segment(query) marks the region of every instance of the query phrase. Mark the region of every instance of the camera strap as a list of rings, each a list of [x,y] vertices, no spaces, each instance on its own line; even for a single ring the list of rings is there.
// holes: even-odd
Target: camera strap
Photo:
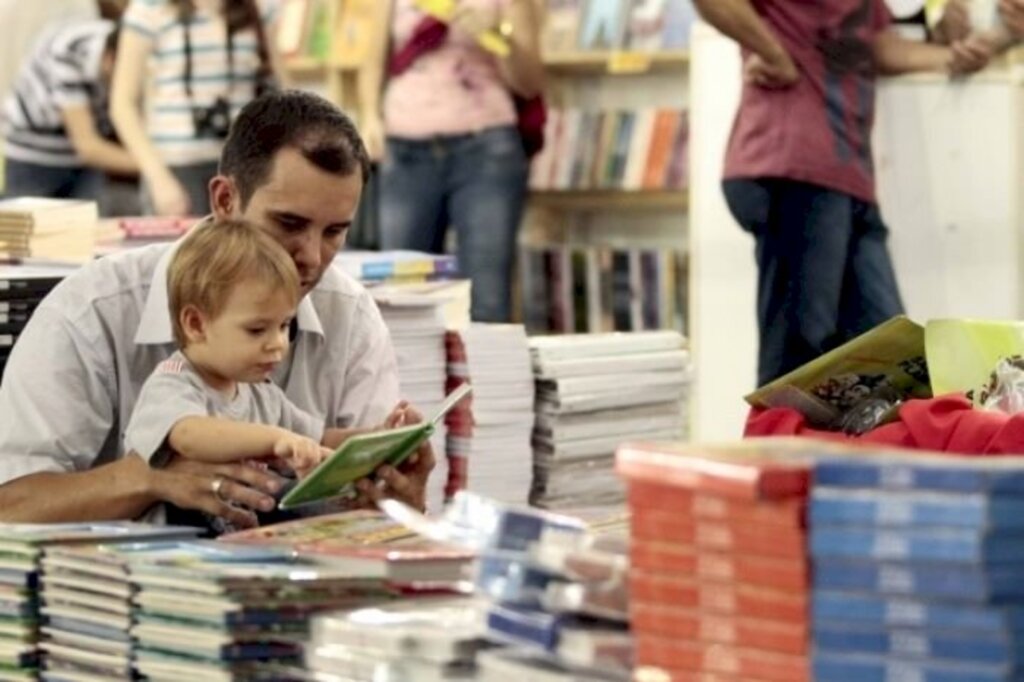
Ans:
[[[193,54],[190,25],[194,15],[190,12],[183,10],[179,16],[183,31],[184,50],[185,62],[183,75],[184,87],[190,106],[194,106],[194,95],[192,86],[193,72]],[[227,95],[229,99],[234,83],[234,37],[233,32],[225,19],[226,35],[226,53],[228,69],[228,78]]]

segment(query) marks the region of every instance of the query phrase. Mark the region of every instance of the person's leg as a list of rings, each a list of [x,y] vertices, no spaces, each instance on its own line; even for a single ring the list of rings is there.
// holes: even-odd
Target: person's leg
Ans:
[[[472,320],[486,322],[507,322],[511,318],[512,274],[518,232],[523,212],[529,167],[518,131],[513,127],[490,129],[465,140],[454,157],[450,210],[458,238],[458,258],[461,271],[472,280]]]
[[[840,332],[845,340],[851,339],[904,312],[904,308],[887,244],[888,232],[877,205],[859,201],[854,201],[852,237],[846,266],[840,313]]]
[[[740,185],[726,183],[726,196],[731,209],[744,228],[754,233],[757,240],[758,282],[758,317],[760,336],[758,381],[762,385],[806,363],[835,346],[839,340],[839,311],[852,224],[852,199],[846,195],[808,184],[782,180],[742,181]]]
[[[77,168],[73,174],[69,175],[68,181],[62,189],[62,197],[101,202],[104,186],[103,174],[99,171],[91,168]]]
[[[448,220],[445,205],[446,146],[433,141],[417,141],[388,139],[387,150],[378,178],[380,234],[380,247],[384,250],[408,249],[441,254]]]
[[[4,195],[8,197],[17,197],[28,196],[58,198],[63,198],[62,188],[66,186],[77,169],[53,166],[47,166],[6,158],[5,162],[5,176]]]

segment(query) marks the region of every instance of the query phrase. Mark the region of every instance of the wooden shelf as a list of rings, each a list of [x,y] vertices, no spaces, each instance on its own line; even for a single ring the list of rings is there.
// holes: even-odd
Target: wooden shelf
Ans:
[[[684,71],[689,67],[690,53],[686,50],[659,52],[579,52],[545,55],[543,61],[549,72],[556,73],[603,73],[613,75],[635,75],[652,72]]]
[[[328,66],[326,61],[316,57],[297,56],[285,58],[283,62],[285,68],[290,74],[299,76],[314,77],[320,76],[327,70]]]
[[[688,207],[688,190],[627,191],[615,190],[576,190],[568,191],[548,190],[529,192],[529,200],[534,206],[557,210],[584,211],[604,211],[608,210],[625,211],[686,211]]]

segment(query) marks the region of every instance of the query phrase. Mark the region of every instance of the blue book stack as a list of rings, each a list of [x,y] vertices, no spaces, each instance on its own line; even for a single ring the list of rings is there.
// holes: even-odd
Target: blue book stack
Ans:
[[[814,566],[812,611],[815,679],[833,682],[1000,682],[1024,680],[1024,458],[1010,457],[990,459],[906,454],[824,460],[817,465],[810,507],[810,550]]]

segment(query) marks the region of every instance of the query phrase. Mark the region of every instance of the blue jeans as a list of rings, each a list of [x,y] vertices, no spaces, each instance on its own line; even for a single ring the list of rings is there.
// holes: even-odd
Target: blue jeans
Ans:
[[[511,281],[517,234],[523,212],[528,176],[528,164],[519,133],[514,127],[499,127],[473,134],[440,137],[424,140],[389,138],[380,178],[380,224],[382,249],[405,249],[441,253],[449,223],[456,229],[458,247],[457,258],[462,274],[472,280],[472,320],[487,322],[506,322],[511,316]]]
[[[755,237],[758,272],[757,312],[760,336],[758,367],[759,385],[764,385],[904,311],[886,242],[888,234],[877,205],[815,185],[782,179],[726,180],[722,185],[729,209],[741,226]]]
[[[100,200],[103,189],[103,175],[97,170],[85,167],[70,167],[50,166],[26,162],[8,158],[5,161],[5,179],[4,194],[8,197],[30,196],[67,199]]]

